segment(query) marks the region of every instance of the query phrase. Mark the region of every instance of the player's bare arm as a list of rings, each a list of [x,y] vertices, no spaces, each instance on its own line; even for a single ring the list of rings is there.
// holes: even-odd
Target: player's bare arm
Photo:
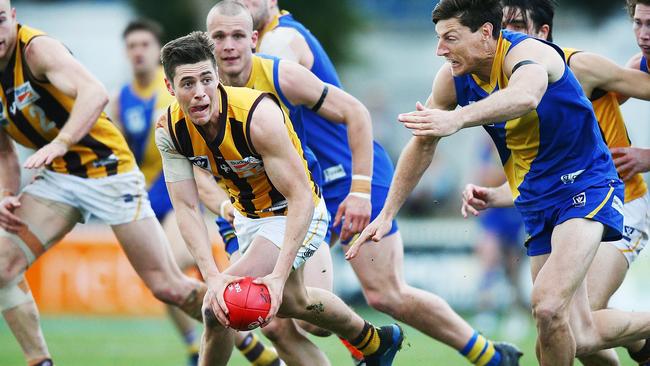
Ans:
[[[593,90],[597,88],[627,96],[646,100],[650,99],[650,74],[640,71],[638,68],[634,69],[622,67],[605,57],[593,53],[583,52],[572,55],[570,66],[575,75],[578,79],[586,95],[591,96]]]
[[[272,303],[267,322],[276,314],[282,300],[282,295],[285,283],[292,270],[292,266],[298,251],[304,240],[314,212],[314,205],[310,185],[301,159],[290,141],[285,125],[283,113],[279,106],[269,98],[264,98],[253,112],[250,129],[251,138],[254,148],[261,156],[264,163],[265,171],[271,181],[278,191],[287,199],[288,207],[285,234],[281,250],[273,271],[270,275],[255,281],[267,285],[272,299]]]
[[[279,79],[282,90],[289,101],[295,105],[302,105],[312,108],[320,103],[317,113],[329,121],[341,123],[347,125],[347,134],[352,156],[352,175],[362,178],[366,176],[367,181],[359,183],[367,185],[367,191],[360,194],[353,192],[341,204],[334,219],[334,226],[338,226],[344,216],[345,220],[341,232],[341,239],[345,241],[355,234],[362,231],[369,223],[371,214],[370,193],[370,181],[373,170],[373,140],[372,123],[370,114],[366,107],[356,98],[335,86],[324,83],[306,68],[296,63],[288,61],[280,61]]]
[[[165,127],[158,127],[156,131],[156,143],[161,153],[168,191],[175,211],[177,223],[182,236],[200,271],[208,287],[207,303],[221,324],[227,327],[229,323],[227,317],[228,311],[223,298],[223,293],[228,284],[239,279],[220,273],[213,257],[207,229],[200,208],[200,203],[198,193],[193,174],[192,165],[185,157],[176,151]]]
[[[10,232],[17,232],[23,224],[22,220],[13,214],[13,211],[20,206],[20,202],[17,196],[20,184],[20,170],[19,161],[14,147],[8,135],[0,128],[0,199],[0,227]]]
[[[234,207],[231,202],[229,194],[217,183],[211,173],[198,167],[194,167],[194,174],[200,200],[203,205],[211,211],[232,223],[234,219]]]
[[[115,126],[123,133],[124,129],[122,122],[120,118],[120,113],[119,109],[120,101],[119,92],[115,92],[110,98],[107,106],[106,111],[109,117]]]
[[[385,234],[389,232],[395,216],[421,178],[425,171],[431,163],[438,142],[440,138],[432,136],[414,136],[403,150],[398,161],[385,205],[381,212],[373,222],[365,228],[346,254],[346,259],[351,259],[355,257],[363,244],[370,240],[377,242],[381,240]],[[438,72],[434,80],[431,95],[427,98],[426,107],[418,102],[416,106],[418,111],[431,110],[446,112],[455,108],[457,104],[455,88],[451,71],[449,64],[444,64]]]
[[[53,86],[64,94],[76,100],[68,118],[57,137],[49,144],[41,148],[25,162],[24,167],[29,168],[37,168],[49,164],[57,157],[63,156],[71,145],[75,144],[88,133],[99,117],[108,102],[108,95],[103,85],[82,66],[60,42],[49,37],[44,36],[35,38],[27,47],[25,51],[26,60],[35,78],[49,81]]]
[[[258,52],[271,55],[298,63],[310,70],[314,62],[314,57],[306,41],[302,35],[294,29],[282,27],[278,27],[268,32],[264,37],[258,47]]]

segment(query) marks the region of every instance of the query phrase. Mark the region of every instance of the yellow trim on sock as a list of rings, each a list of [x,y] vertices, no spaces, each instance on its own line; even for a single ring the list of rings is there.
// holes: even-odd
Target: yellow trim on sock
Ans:
[[[496,351],[492,342],[488,341],[488,347],[482,356],[481,355],[477,361],[476,359],[475,365],[478,366],[484,366],[488,364],[492,359],[496,352]]]
[[[481,354],[481,353],[486,346],[487,344],[487,339],[483,336],[479,334],[472,348],[469,352],[466,357],[471,362],[474,364],[477,360]]]
[[[253,334],[251,332],[251,340],[249,344],[244,348],[239,350],[241,351],[240,352],[245,355],[249,352],[256,346],[259,341],[257,337]]]
[[[592,218],[599,212],[609,199],[614,189],[614,187],[610,187],[610,189],[604,200],[591,212],[586,216],[585,217],[585,218],[590,219]]]
[[[362,342],[354,347],[361,351],[364,356],[372,355],[377,351],[380,345],[381,340],[378,333],[377,329],[371,326],[368,331]]]

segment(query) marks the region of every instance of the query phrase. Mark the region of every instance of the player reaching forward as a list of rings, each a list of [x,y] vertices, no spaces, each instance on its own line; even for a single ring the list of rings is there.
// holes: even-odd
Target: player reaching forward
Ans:
[[[387,203],[379,217],[364,230],[349,256],[354,257],[368,240],[378,241],[389,229],[391,221],[431,161],[438,140],[463,128],[482,125],[494,140],[502,160],[512,196],[492,204],[506,207],[513,199],[522,216],[529,238],[527,242],[534,280],[532,306],[538,330],[538,358],[541,365],[571,365],[576,354],[581,355],[650,336],[650,314],[621,312],[614,310],[590,311],[584,278],[602,240],[615,240],[621,238],[623,188],[602,138],[590,104],[577,81],[566,65],[559,48],[519,33],[500,31],[503,12],[498,0],[441,0],[432,13],[439,39],[437,54],[447,59],[436,76],[426,107],[418,103],[417,111],[400,115],[399,119],[415,135],[402,153]],[[458,104],[464,108],[454,110]]]

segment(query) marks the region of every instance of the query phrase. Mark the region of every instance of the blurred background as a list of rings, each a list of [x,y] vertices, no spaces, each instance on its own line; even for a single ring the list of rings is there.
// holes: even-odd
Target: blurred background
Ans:
[[[466,183],[479,183],[485,165],[498,166],[497,157],[491,156],[483,129],[474,128],[447,138],[440,144],[433,163],[401,212],[399,223],[405,244],[405,276],[411,284],[437,293],[486,333],[530,343],[534,334],[525,311],[519,316],[512,315],[519,299],[527,299],[530,289],[529,268],[524,255],[514,260],[522,267],[518,274],[520,290],[513,290],[503,269],[492,269],[493,281],[489,284],[482,283],[483,263],[474,253],[484,237],[477,219],[463,219],[460,215],[460,193]],[[371,112],[375,137],[396,161],[410,134],[396,122],[397,114],[413,110],[417,101],[425,101],[431,90],[431,83],[443,60],[435,55],[436,37],[430,17],[435,1],[415,0],[327,0],[319,1],[279,0],[281,8],[289,10],[318,37],[334,61],[346,90],[361,100]],[[155,324],[162,323],[162,308],[143,287],[116,246],[110,232],[92,223],[81,226],[30,270],[29,279],[45,318],[45,336],[64,334],[72,328],[87,332],[98,327],[111,333],[111,326],[100,326],[105,315],[114,320],[116,339],[120,339],[120,324],[131,327],[124,332],[158,332]],[[196,29],[205,29],[205,15],[214,2],[206,0],[15,1],[19,22],[38,28],[63,41],[79,60],[113,92],[130,79],[131,73],[125,56],[121,33],[129,21],[142,15],[163,23],[167,41]],[[623,1],[600,0],[568,1],[561,1],[556,13],[554,37],[558,45],[600,53],[622,65],[638,51]],[[647,310],[650,299],[645,280],[650,274],[650,256],[643,252],[610,305],[627,310]],[[630,100],[622,107],[632,142],[639,147],[650,147],[650,103]],[[335,246],[335,289],[347,301],[365,311],[363,297],[354,274]],[[4,324],[0,324],[0,365],[21,364],[20,352]],[[450,364],[426,357],[398,364]],[[106,355],[115,364],[155,364],[145,360],[132,362]],[[120,345],[113,345],[101,355],[120,354]],[[66,355],[64,345],[52,352]],[[152,324],[142,316],[152,317]]]

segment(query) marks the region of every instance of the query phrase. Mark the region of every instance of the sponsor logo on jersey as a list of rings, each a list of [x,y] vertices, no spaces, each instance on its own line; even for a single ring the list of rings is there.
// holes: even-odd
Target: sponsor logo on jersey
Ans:
[[[574,183],[577,177],[585,171],[586,170],[582,169],[568,174],[562,175],[561,178],[560,178],[563,184],[570,184]]]
[[[338,179],[344,178],[347,174],[346,174],[345,170],[341,164],[336,165],[325,169],[323,172],[325,183],[328,183]]]
[[[15,88],[14,95],[15,100],[14,101],[16,107],[22,110],[23,108],[36,101],[41,97],[39,95],[32,87],[29,81]]]
[[[231,169],[240,176],[244,178],[254,176],[264,172],[264,168],[263,161],[253,156],[249,156],[242,159],[234,160],[226,160],[226,162]]]
[[[202,155],[204,156],[198,156],[190,157],[188,158],[192,164],[202,169],[207,170],[211,170],[210,166],[210,162],[208,156],[206,155]]]
[[[117,156],[114,154],[112,154],[107,157],[100,159],[98,159],[93,162],[93,166],[97,168],[110,165],[117,164],[119,160]]]
[[[586,204],[586,196],[585,192],[583,192],[577,195],[572,198],[574,208],[575,207],[584,207]]]
[[[624,215],[623,208],[623,203],[619,197],[618,196],[614,196],[612,202],[612,207],[622,215]]]

